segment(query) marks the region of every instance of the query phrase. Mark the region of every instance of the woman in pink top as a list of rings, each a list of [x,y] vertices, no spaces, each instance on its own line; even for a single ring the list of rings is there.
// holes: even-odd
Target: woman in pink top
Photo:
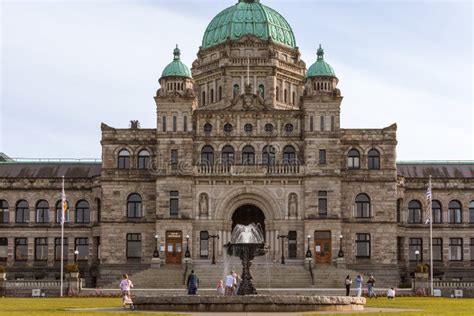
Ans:
[[[131,300],[131,296],[130,291],[132,287],[133,289],[133,284],[131,280],[128,279],[128,275],[124,274],[119,286],[120,288],[122,299],[122,303],[125,309],[126,305],[131,305],[131,308],[134,309],[134,306],[132,301]]]

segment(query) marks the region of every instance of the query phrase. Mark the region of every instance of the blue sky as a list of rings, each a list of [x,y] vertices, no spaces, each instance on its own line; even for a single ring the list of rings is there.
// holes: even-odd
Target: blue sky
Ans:
[[[156,126],[154,96],[162,69],[171,61],[173,48],[177,42],[182,50],[182,60],[190,66],[196,55],[206,26],[217,13],[237,0],[202,1],[180,0],[120,1],[99,0],[95,1],[1,1],[0,151],[14,157],[100,158],[100,122],[116,127],[128,127],[129,120],[138,119],[143,127],[152,128]],[[297,44],[308,67],[316,58],[315,53],[319,42],[324,46],[326,59],[335,69],[343,96],[341,124],[343,128],[381,128],[396,122],[398,126],[398,160],[474,160],[473,59],[473,5],[471,1],[294,1],[261,0],[264,4],[276,9],[287,19],[295,33]]]

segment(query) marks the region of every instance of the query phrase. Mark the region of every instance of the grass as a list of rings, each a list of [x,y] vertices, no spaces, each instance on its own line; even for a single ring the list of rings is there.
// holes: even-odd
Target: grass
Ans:
[[[61,316],[77,316],[120,315],[140,315],[170,316],[179,314],[147,313],[141,313],[137,311],[128,313],[101,312],[81,311],[70,311],[67,309],[80,308],[116,308],[121,306],[121,298],[0,298],[0,315],[16,316],[29,315],[42,316],[46,315]],[[381,312],[365,315],[389,316],[404,315],[408,316],[433,315],[441,315],[470,316],[474,315],[474,299],[460,299],[440,298],[418,297],[400,297],[390,301],[383,297],[376,299],[367,300],[367,307],[382,308],[417,309],[413,312]],[[354,313],[355,314],[332,314],[341,316],[358,315],[362,314]]]

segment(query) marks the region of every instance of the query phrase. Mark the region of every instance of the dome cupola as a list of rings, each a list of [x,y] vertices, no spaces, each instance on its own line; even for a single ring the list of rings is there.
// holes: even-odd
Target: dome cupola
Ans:
[[[308,72],[307,70],[306,76],[307,78],[314,77],[336,77],[335,73],[333,69],[324,59],[324,51],[321,46],[321,43],[317,51],[317,61],[309,67]]]
[[[306,78],[305,93],[308,95],[321,94],[325,94],[330,93],[336,96],[340,96],[340,92],[338,88],[337,89],[338,80],[333,69],[324,59],[324,52],[320,43],[317,53],[317,61],[309,67],[306,73]]]
[[[259,0],[239,0],[238,3],[224,10],[214,17],[208,26],[203,36],[202,47],[204,49],[223,43],[229,39],[236,40],[246,35],[253,35],[263,40],[271,40],[279,44],[292,48],[296,48],[296,44],[295,37],[291,28],[287,21],[276,11],[266,6],[261,4]]]
[[[165,68],[162,73],[162,78],[167,77],[181,77],[192,78],[191,72],[187,66],[183,63],[181,62],[180,57],[181,54],[177,44],[176,47],[173,52],[174,56],[173,61],[165,67]]]

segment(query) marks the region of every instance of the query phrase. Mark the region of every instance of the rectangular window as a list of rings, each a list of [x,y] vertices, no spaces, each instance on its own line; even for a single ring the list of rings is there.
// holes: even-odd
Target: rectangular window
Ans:
[[[162,119],[162,131],[165,132],[167,131],[166,116],[163,116]]]
[[[318,212],[319,216],[327,216],[328,211],[327,206],[327,191],[318,191]]]
[[[295,231],[289,231],[288,238],[288,257],[291,258],[296,258],[297,256],[297,232]]]
[[[433,238],[432,244],[433,252],[433,260],[436,261],[442,261],[443,259],[443,251],[442,247],[443,243],[442,238]]]
[[[322,116],[320,118],[320,131],[324,131],[325,129],[325,118],[326,117]]]
[[[8,239],[6,238],[0,238],[0,260],[3,261],[7,260],[8,254]]]
[[[75,241],[75,250],[77,250],[79,252],[76,258],[76,260],[80,260],[83,261],[88,260],[89,256],[89,243],[88,238],[76,238]]]
[[[313,132],[314,130],[314,121],[313,116],[310,116],[309,119],[310,132]]]
[[[35,261],[45,261],[47,260],[48,252],[48,242],[47,238],[35,238]]]
[[[209,235],[208,231],[201,231],[200,234],[200,257],[203,258],[208,258],[209,252]]]
[[[422,239],[423,238],[410,238],[409,241],[409,260],[412,261],[422,261],[423,259]],[[418,256],[417,254],[418,251]]]
[[[449,219],[449,223],[458,224],[462,223],[462,210],[458,208],[450,208],[448,212]]]
[[[397,221],[397,223],[400,223],[401,221],[401,207],[402,201],[403,200],[399,199],[397,201],[397,208],[396,206],[397,211],[396,215]]]
[[[141,258],[142,249],[141,238],[141,234],[137,233],[131,233],[127,234],[127,258]]]
[[[176,169],[178,165],[178,151],[177,149],[173,149],[172,148],[171,153],[170,161],[172,169]]]
[[[326,164],[326,150],[324,149],[320,149],[319,152],[319,164]]]
[[[450,251],[450,260],[453,261],[462,261],[463,259],[463,239],[461,238],[450,238],[450,243],[449,247]]]
[[[175,116],[173,116],[173,132],[176,132],[177,130],[177,117]]]
[[[397,237],[397,260],[401,261],[402,259],[403,261],[403,250],[404,238],[402,237]]]
[[[371,253],[370,234],[364,233],[359,233],[361,234],[356,234],[356,257],[359,258],[370,258]]]
[[[28,256],[28,245],[27,238],[15,238],[15,261],[26,261]]]
[[[187,116],[183,116],[183,128],[184,132],[187,132],[188,130],[188,123]]]
[[[56,261],[60,261],[61,259],[61,238],[55,238],[54,258]],[[68,238],[64,238],[63,241],[63,261],[67,261],[68,259]]]
[[[177,191],[170,191],[170,216],[173,217],[177,217],[179,213],[179,192]]]
[[[409,208],[408,213],[408,223],[417,224],[415,223],[420,223],[422,222],[421,217],[421,209],[419,208]]]
[[[0,223],[9,223],[9,210],[7,201],[3,200],[0,200]]]
[[[334,131],[335,127],[335,117],[333,116],[331,116],[331,131]]]
[[[474,238],[470,238],[470,260],[473,261],[474,261]]]

